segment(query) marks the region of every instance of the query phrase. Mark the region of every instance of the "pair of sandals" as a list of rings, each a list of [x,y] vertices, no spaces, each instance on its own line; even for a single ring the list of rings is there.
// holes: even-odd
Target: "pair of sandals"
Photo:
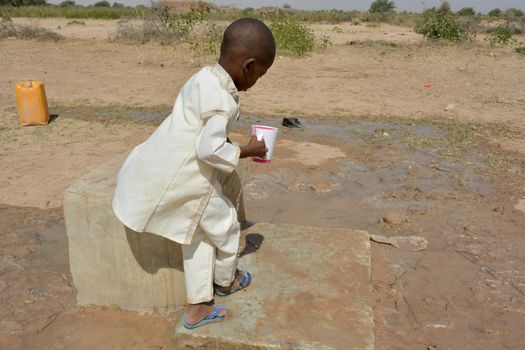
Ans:
[[[219,316],[224,309],[224,307],[219,305],[215,305],[213,311],[204,318],[196,323],[189,323],[184,316],[181,321],[185,328],[189,329],[193,329],[201,327],[208,324],[222,321],[226,318],[223,316]],[[248,271],[244,271],[237,269],[236,272],[236,276],[242,273],[242,277],[241,281],[237,287],[227,291],[220,291],[216,290],[215,294],[222,297],[228,296],[249,286],[252,279],[251,275]]]

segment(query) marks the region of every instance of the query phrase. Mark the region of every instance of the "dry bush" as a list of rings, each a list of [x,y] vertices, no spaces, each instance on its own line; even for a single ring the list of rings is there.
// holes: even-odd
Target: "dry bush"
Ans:
[[[124,20],[120,22],[114,37],[116,39],[145,43],[151,41],[159,42],[165,44],[181,41],[188,41],[193,30],[196,25],[204,21],[211,8],[207,3],[200,1],[165,1],[152,4],[151,11],[143,15],[139,21],[134,21]]]
[[[205,22],[201,30],[192,41],[191,47],[193,52],[197,54],[206,55],[214,55],[218,53],[220,49],[221,44],[224,31],[226,29],[224,25],[213,23]]]
[[[87,24],[85,22],[81,20],[75,20],[77,19],[70,21],[66,24],[69,25],[83,25]]]
[[[167,44],[175,41],[179,39],[177,35],[163,22],[153,17],[149,17],[142,20],[136,21],[132,21],[124,20],[119,22],[117,30],[113,37],[116,40],[121,40],[133,42],[139,42],[143,44],[151,41],[158,42],[162,44]]]
[[[64,38],[61,35],[48,29],[41,27],[35,24],[25,25],[18,25],[13,23],[10,19],[6,19],[2,18],[0,22],[0,38],[7,38],[30,39],[34,39],[46,41],[49,40],[58,41]]]

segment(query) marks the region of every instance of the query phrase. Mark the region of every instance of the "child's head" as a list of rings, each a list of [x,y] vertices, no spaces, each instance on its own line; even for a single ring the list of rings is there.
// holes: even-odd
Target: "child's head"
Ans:
[[[236,21],[229,25],[224,34],[221,46],[219,63],[226,69],[231,76],[238,90],[243,91],[247,90],[253,86],[257,81],[272,65],[275,57],[276,47],[274,38],[269,28],[262,22],[256,19],[248,18],[244,18]]]

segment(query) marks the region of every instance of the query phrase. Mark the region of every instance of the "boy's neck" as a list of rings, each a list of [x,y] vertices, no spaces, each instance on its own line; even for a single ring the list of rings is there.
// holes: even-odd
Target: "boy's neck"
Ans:
[[[233,65],[221,57],[218,61],[218,64],[228,73],[237,89],[239,89],[238,82],[237,84],[237,79],[234,73],[236,71],[233,69]]]

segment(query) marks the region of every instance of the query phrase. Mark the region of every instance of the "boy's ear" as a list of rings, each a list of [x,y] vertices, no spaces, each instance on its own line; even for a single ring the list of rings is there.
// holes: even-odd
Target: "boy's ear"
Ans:
[[[256,60],[253,58],[248,58],[250,59],[246,59],[243,63],[243,69],[245,73],[249,71],[255,67]]]

